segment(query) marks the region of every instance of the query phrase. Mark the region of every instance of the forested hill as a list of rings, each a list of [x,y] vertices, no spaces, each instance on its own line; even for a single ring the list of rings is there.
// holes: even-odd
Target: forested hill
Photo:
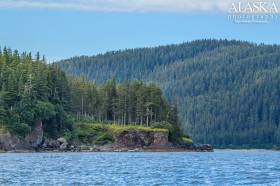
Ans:
[[[84,74],[86,78],[102,83],[108,79],[114,78],[119,81],[124,81],[130,79],[138,79],[156,82],[161,88],[169,100],[176,100],[182,121],[186,130],[191,134],[195,141],[203,143],[211,143],[219,147],[266,147],[279,146],[280,140],[280,47],[276,45],[259,45],[246,42],[222,40],[199,40],[177,45],[170,45],[153,48],[131,49],[122,51],[110,52],[100,55],[90,57],[84,56],[63,60],[58,63],[65,71],[77,75]]]
[[[168,137],[171,142],[182,144],[189,138],[181,132],[177,115],[177,109],[175,105],[169,105],[165,100],[160,89],[155,84],[145,84],[140,81],[127,81],[119,85],[115,80],[109,80],[102,85],[96,85],[95,82],[87,81],[83,78],[75,78],[68,76],[55,64],[46,64],[45,58],[40,57],[39,53],[34,57],[29,53],[24,52],[20,53],[4,47],[0,52],[0,135],[9,133],[24,137],[37,130],[37,126],[43,130],[44,139],[56,139],[63,136],[70,140],[75,140],[80,137],[87,143],[93,142],[86,137],[92,135],[90,130],[84,130],[81,135],[78,123],[87,123],[112,124],[122,126],[133,125],[132,128],[138,125],[146,130],[150,127],[153,129],[164,129],[168,130]],[[97,138],[103,143],[108,138],[107,134],[103,133]],[[5,138],[2,135],[0,141],[0,149]]]

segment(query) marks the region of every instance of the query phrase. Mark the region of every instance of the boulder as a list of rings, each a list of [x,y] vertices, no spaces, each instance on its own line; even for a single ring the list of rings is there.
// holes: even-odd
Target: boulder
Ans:
[[[61,137],[57,139],[58,142],[62,144],[65,143],[67,143],[67,140],[65,138]]]
[[[195,145],[195,150],[201,152],[213,152],[213,148],[212,145],[208,144],[197,144],[199,145]]]
[[[54,150],[55,149],[59,149],[61,144],[60,143],[60,142],[56,140],[46,139],[45,139],[43,144],[42,147],[44,149],[50,149]]]
[[[59,148],[61,150],[66,150],[68,146],[68,143],[62,143]]]
[[[68,143],[66,139],[61,137],[62,138],[58,138],[57,140],[59,143],[60,144],[59,149],[62,150],[66,150],[68,147]]]

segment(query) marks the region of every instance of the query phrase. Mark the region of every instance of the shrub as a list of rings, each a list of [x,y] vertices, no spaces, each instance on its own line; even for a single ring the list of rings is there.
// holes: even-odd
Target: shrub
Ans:
[[[31,128],[28,124],[22,123],[13,123],[12,126],[12,131],[19,135],[23,137],[27,135],[31,130]]]
[[[113,135],[109,129],[106,125],[96,124],[76,124],[74,128],[74,132],[75,138],[78,142],[82,144],[93,145],[93,144],[102,145],[110,143],[114,142],[113,141]]]
[[[192,139],[186,137],[182,137],[181,139],[183,143],[187,144],[188,145],[194,144],[193,143]]]

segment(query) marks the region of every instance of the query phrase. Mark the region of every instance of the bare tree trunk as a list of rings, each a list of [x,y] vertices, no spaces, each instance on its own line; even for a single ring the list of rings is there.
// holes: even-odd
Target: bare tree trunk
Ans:
[[[126,124],[126,112],[124,115],[124,127]]]
[[[81,111],[82,116],[84,113],[84,99],[82,94],[81,103],[81,108],[82,106]]]
[[[153,112],[151,107],[150,114],[150,123],[152,123],[153,119]]]

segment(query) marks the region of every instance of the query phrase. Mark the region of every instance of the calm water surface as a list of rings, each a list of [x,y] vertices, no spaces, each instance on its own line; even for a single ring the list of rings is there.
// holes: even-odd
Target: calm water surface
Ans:
[[[0,185],[116,185],[128,185],[132,186],[137,185],[249,185],[280,185],[280,152],[255,150],[245,151],[217,150],[213,153],[195,153],[197,152],[185,153],[178,152],[170,153],[90,153],[8,153],[0,154]]]

